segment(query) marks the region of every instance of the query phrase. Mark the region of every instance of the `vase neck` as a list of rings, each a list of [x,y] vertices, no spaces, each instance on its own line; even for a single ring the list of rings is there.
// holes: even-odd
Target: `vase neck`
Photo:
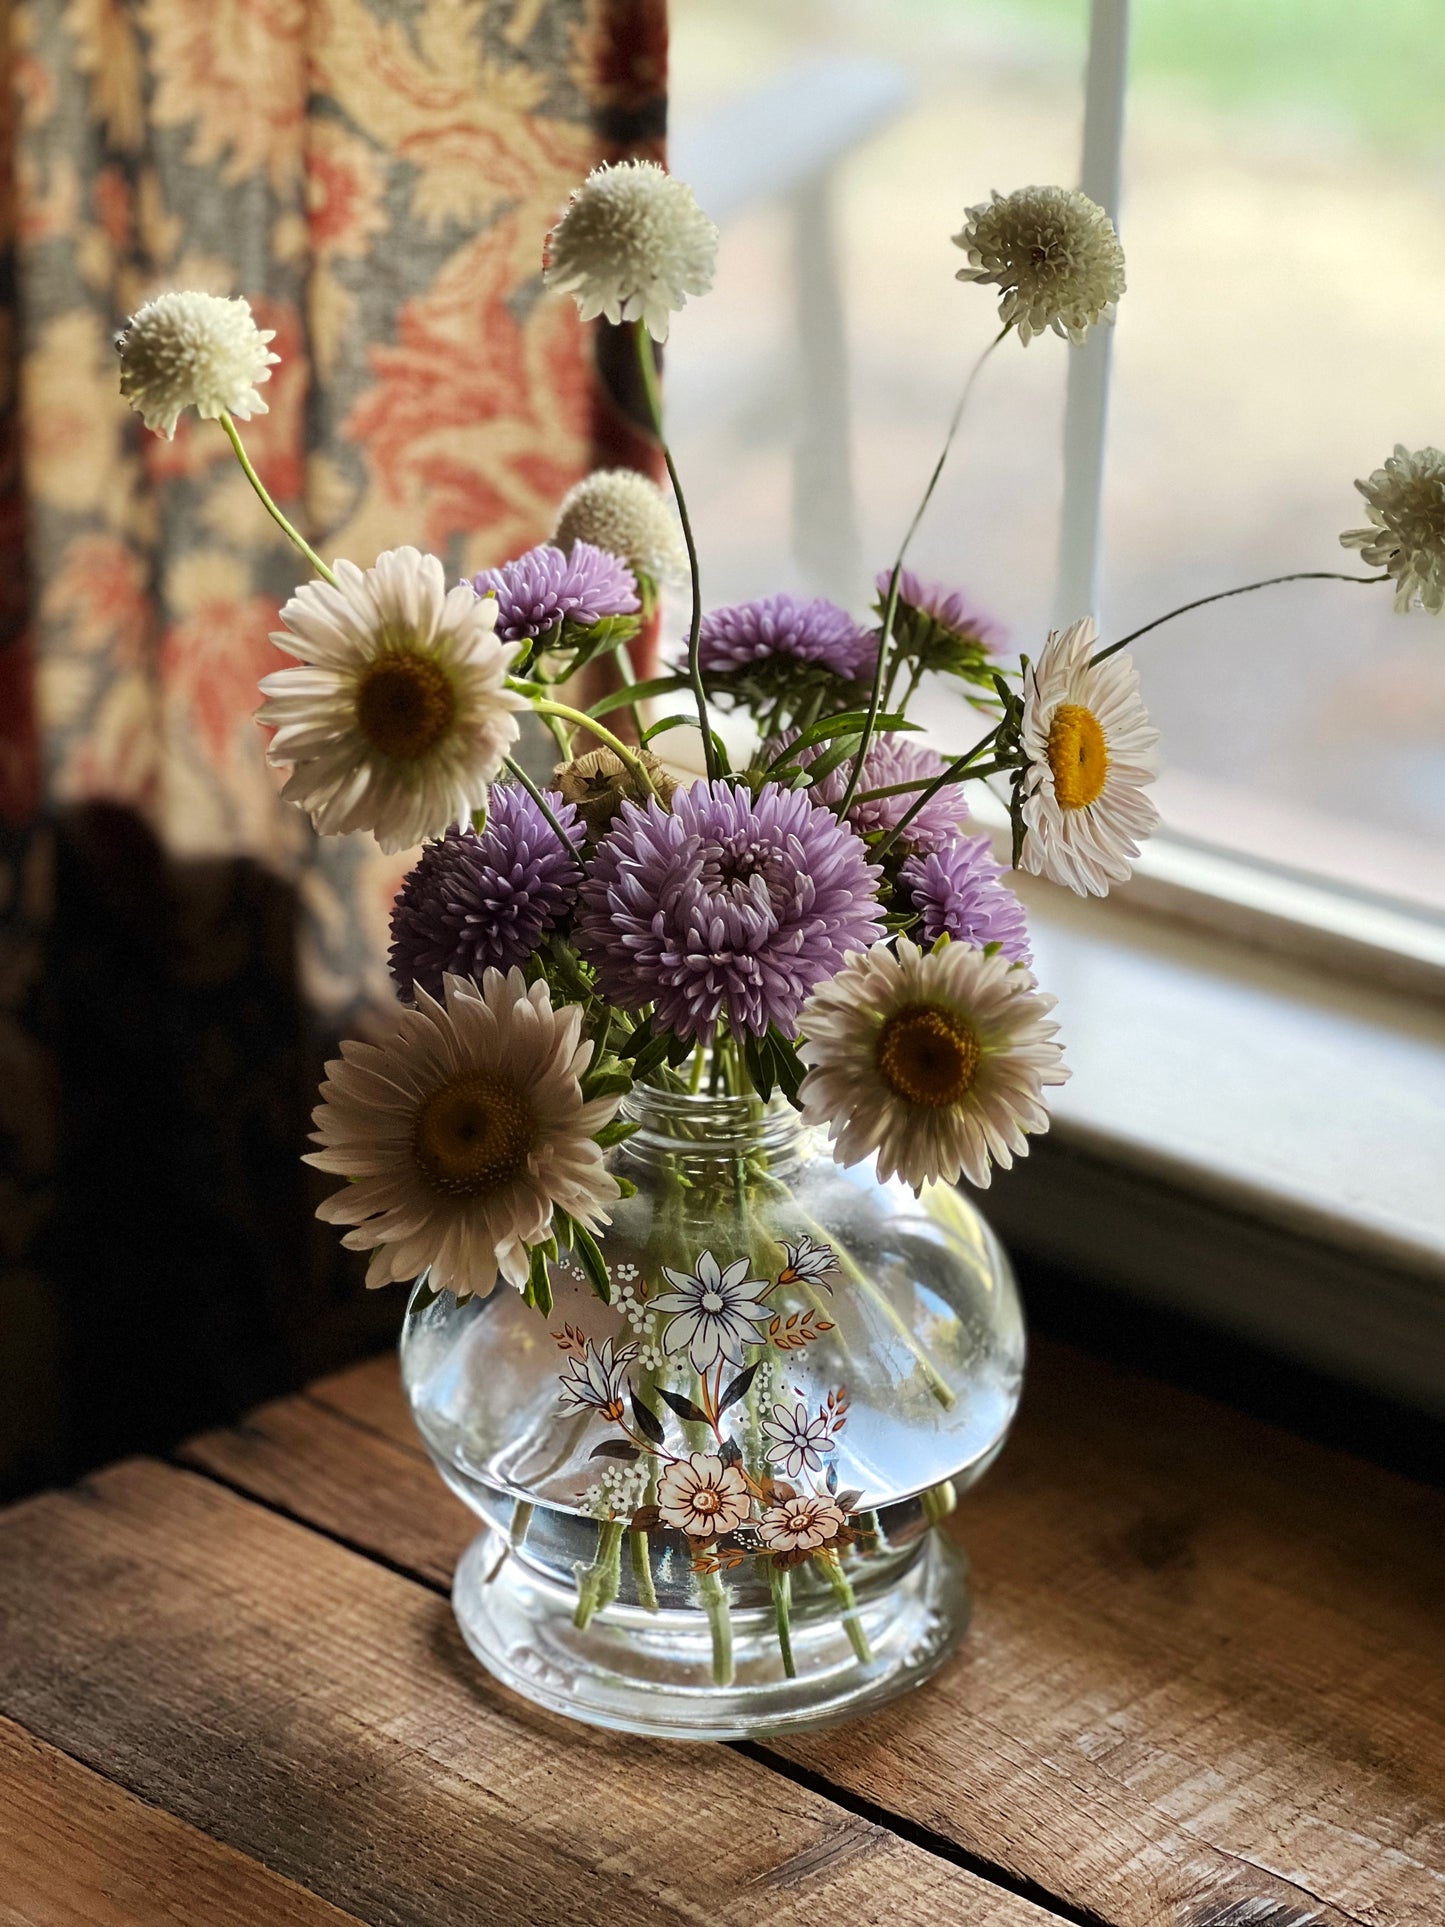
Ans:
[[[807,1135],[797,1113],[780,1094],[765,1102],[755,1096],[717,1096],[672,1092],[643,1084],[634,1086],[623,1101],[622,1116],[639,1127],[625,1143],[629,1157],[652,1163],[678,1159],[708,1163],[760,1157],[774,1174],[800,1160]]]

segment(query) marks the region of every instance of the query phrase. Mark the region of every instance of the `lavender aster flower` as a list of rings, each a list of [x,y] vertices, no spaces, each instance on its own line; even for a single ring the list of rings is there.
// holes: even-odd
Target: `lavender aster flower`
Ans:
[[[954,674],[992,689],[995,665],[989,658],[1007,639],[1003,627],[971,603],[961,591],[923,580],[905,568],[899,577],[899,597],[893,625],[894,642],[900,658],[923,670]],[[886,612],[891,572],[885,569],[876,577],[880,620]]]
[[[505,784],[491,789],[489,819],[483,833],[453,826],[444,837],[427,845],[399,892],[392,912],[390,966],[401,998],[411,1002],[416,984],[440,1000],[445,973],[480,980],[488,965],[506,971],[531,957],[545,933],[565,916],[575,900],[581,872],[532,798],[519,784]],[[551,792],[546,800],[573,844],[580,843],[584,829],[573,807]]]
[[[775,694],[822,674],[853,683],[873,676],[878,638],[859,626],[845,610],[823,597],[807,600],[783,594],[714,609],[704,616],[700,632],[699,661],[705,675],[728,678],[734,693]]]
[[[1001,868],[993,857],[988,836],[959,839],[935,853],[908,858],[900,868],[900,880],[921,915],[924,939],[930,944],[944,935],[978,949],[997,942],[1010,962],[1031,964],[1025,908],[1013,890],[1000,882]]]
[[[669,813],[656,802],[624,804],[615,825],[600,844],[582,891],[575,936],[580,951],[597,968],[602,994],[630,1011],[655,1003],[655,1027],[708,1041],[724,1013],[734,1031],[763,1035],[771,1023],[792,1036],[798,1012],[814,987],[837,972],[848,953],[865,949],[882,934],[875,891],[878,874],[854,832],[802,792],[766,783],[755,797],[739,787],[701,782],[674,794]]]
[[[634,614],[640,610],[635,577],[624,561],[585,542],[576,541],[568,553],[546,544],[533,548],[517,559],[474,576],[473,586],[479,596],[494,594],[498,602],[496,634],[505,641],[531,640],[547,634],[565,621],[588,627],[607,617]]]
[[[854,802],[847,811],[847,820],[862,837],[892,830],[912,807],[925,783],[942,772],[946,764],[936,751],[907,736],[885,733],[875,738],[866,755]],[[968,813],[962,784],[949,784],[938,791],[911,822],[899,842],[903,852],[925,854],[942,850],[954,840]],[[833,807],[842,800],[852,767],[847,761],[821,779],[807,792],[818,802]],[[782,751],[793,731],[764,743],[759,758],[765,767]],[[913,783],[919,787],[896,795],[863,800],[869,791]],[[804,768],[829,746],[823,745],[801,752],[797,760]]]

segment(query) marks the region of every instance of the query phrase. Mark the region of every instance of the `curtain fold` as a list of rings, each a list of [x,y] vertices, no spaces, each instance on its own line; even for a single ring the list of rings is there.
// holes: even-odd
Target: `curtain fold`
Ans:
[[[257,506],[216,425],[184,420],[171,443],[149,436],[118,398],[113,334],[137,304],[171,285],[247,295],[283,359],[265,390],[270,412],[241,428],[262,479],[320,552],[369,563],[379,549],[412,541],[468,573],[545,537],[558,496],[589,466],[656,466],[617,347],[540,289],[541,245],[571,186],[600,161],[663,152],[666,42],[662,0],[0,0],[0,545],[0,798],[4,948],[0,955],[0,1257],[0,1490],[133,1447],[155,1445],[354,1351],[396,1321],[398,1305],[361,1296],[353,1268],[310,1218],[318,1192],[297,1159],[327,1044],[380,991],[387,906],[402,868],[361,837],[317,841],[301,814],[279,804],[252,715],[259,678],[284,660],[267,638],[303,567]]]

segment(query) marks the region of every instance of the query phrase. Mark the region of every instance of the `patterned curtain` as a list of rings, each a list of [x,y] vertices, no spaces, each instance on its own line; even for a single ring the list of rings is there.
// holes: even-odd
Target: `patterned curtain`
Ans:
[[[400,1307],[364,1296],[335,1240],[310,1221],[317,1194],[298,1159],[322,1056],[375,990],[398,865],[361,837],[317,842],[301,814],[279,805],[252,717],[258,679],[281,661],[267,634],[302,569],[255,504],[216,425],[185,421],[170,444],[147,435],[118,399],[112,334],[132,309],[166,286],[247,294],[283,358],[245,439],[264,481],[317,547],[367,564],[380,548],[413,541],[470,573],[542,538],[570,481],[599,462],[652,466],[615,338],[579,328],[572,304],[541,295],[541,245],[571,186],[600,160],[662,153],[666,0],[0,0],[0,245],[0,762],[5,940],[0,959],[0,1256],[0,1490],[168,1439],[376,1341]]]

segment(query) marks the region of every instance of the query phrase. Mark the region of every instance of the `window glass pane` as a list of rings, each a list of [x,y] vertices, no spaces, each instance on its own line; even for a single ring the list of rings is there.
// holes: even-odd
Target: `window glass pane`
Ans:
[[[1436,0],[1136,0],[1122,220],[1131,284],[1119,315],[1107,476],[1105,610],[1113,634],[1209,590],[1294,568],[1371,572],[1336,538],[1366,520],[1352,481],[1378,468],[1398,440],[1414,447],[1445,441],[1445,118],[1445,16]],[[1158,794],[1168,820],[1190,833],[1367,886],[1445,906],[1445,624],[1435,616],[1395,616],[1387,590],[1308,582],[1218,605],[1175,623],[1139,644],[1147,699],[1163,731],[1168,768]]]

